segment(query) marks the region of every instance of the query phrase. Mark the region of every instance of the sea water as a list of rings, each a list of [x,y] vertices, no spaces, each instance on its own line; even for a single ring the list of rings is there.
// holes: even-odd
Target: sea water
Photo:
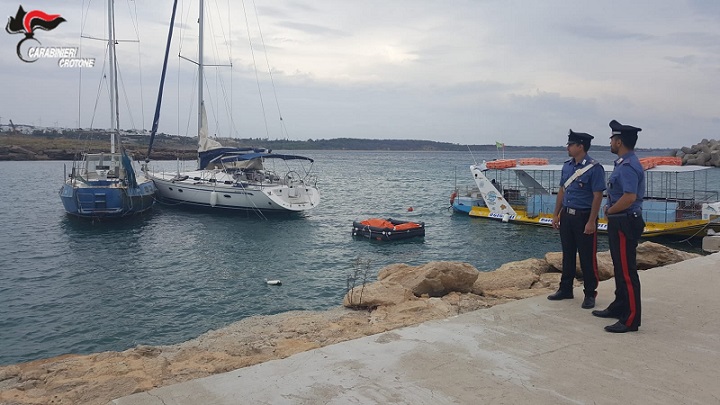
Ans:
[[[509,261],[543,257],[549,251],[561,251],[558,233],[550,229],[497,222],[451,213],[449,199],[455,185],[472,185],[469,164],[499,157],[497,152],[409,152],[306,151],[290,153],[313,157],[322,199],[320,206],[302,216],[263,217],[250,212],[231,214],[158,205],[148,215],[115,222],[91,222],[66,216],[58,195],[67,162],[47,161],[25,162],[0,162],[0,225],[0,365],[50,357],[63,354],[124,350],[139,344],[160,345],[182,342],[250,316],[272,314],[292,310],[321,310],[340,306],[351,277],[373,281],[380,268],[393,263],[417,265],[440,260],[468,262],[482,271],[490,271]],[[371,217],[406,219],[426,222],[426,238],[389,243],[352,238],[352,221]],[[508,152],[505,157],[544,157],[557,164],[568,158],[563,147],[549,150]],[[615,157],[607,151],[590,154],[609,165]],[[711,169],[711,187],[720,188],[720,169]],[[599,250],[607,250],[606,237],[599,237]],[[176,162],[158,162],[158,166],[172,169]],[[268,285],[265,280],[280,280],[282,285]]]

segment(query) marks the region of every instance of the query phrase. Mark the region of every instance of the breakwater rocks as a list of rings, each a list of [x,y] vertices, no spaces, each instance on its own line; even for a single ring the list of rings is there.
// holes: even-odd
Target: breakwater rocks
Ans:
[[[543,259],[534,258],[508,263],[493,271],[479,271],[470,264],[459,262],[432,262],[419,266],[396,264],[381,269],[376,282],[356,286],[344,297],[345,306],[326,311],[295,311],[269,316],[251,317],[184,343],[170,346],[140,346],[121,352],[108,352],[86,355],[69,355],[0,367],[0,404],[80,404],[103,405],[116,398],[158,387],[229,371],[325,346],[435,319],[440,319],[514,300],[554,292],[559,282],[561,253],[547,253]],[[638,268],[645,269],[679,262],[699,255],[674,250],[649,241],[638,246]],[[612,276],[612,266],[608,251],[598,254],[602,280]]]
[[[720,141],[713,139],[712,140],[704,139],[699,143],[688,147],[687,146],[673,152],[673,156],[682,158],[682,165],[695,165],[720,167]]]

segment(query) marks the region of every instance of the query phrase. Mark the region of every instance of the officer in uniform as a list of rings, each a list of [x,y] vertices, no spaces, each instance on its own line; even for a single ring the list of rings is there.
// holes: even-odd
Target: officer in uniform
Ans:
[[[605,184],[605,174],[603,166],[589,156],[587,152],[590,148],[593,136],[586,133],[576,132],[569,130],[567,148],[570,159],[563,164],[559,189],[553,219],[553,228],[559,229],[563,253],[563,262],[562,275],[558,291],[546,298],[552,300],[573,299],[573,283],[576,273],[576,258],[579,253],[584,285],[584,299],[581,306],[586,309],[595,307],[596,290],[599,282],[596,257],[597,249],[597,222]]]
[[[591,314],[604,318],[617,318],[619,322],[605,327],[606,332],[623,333],[631,331],[637,331],[641,321],[640,283],[637,270],[636,257],[636,247],[645,225],[642,215],[642,203],[645,191],[645,180],[644,171],[634,150],[641,128],[621,124],[614,120],[609,123],[612,133],[610,140],[611,151],[620,157],[614,162],[615,167],[608,183],[608,200],[605,211],[608,222],[608,233],[611,256],[613,261],[615,285],[615,300],[604,310],[595,310]]]

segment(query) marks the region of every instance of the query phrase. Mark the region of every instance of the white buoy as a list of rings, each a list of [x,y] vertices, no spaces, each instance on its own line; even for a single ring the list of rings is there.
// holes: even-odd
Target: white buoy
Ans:
[[[510,215],[506,213],[507,214],[504,214],[502,218],[502,222],[506,223],[509,222],[510,216]]]
[[[275,285],[279,286],[283,284],[282,283],[280,280],[269,280],[265,279],[267,285]]]

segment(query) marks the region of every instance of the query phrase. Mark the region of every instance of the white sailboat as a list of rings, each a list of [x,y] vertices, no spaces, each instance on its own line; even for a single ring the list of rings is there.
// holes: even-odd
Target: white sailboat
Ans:
[[[108,0],[108,36],[107,40],[109,65],[111,125],[109,153],[83,153],[81,162],[73,162],[71,173],[65,175],[66,180],[59,192],[62,202],[67,213],[74,216],[95,219],[119,218],[141,213],[150,209],[154,203],[155,184],[141,171],[136,171],[130,158],[119,143],[119,120],[117,72],[114,7],[114,0]],[[120,150],[116,152],[116,142]]]
[[[147,174],[156,184],[158,197],[163,201],[174,204],[207,207],[229,210],[254,210],[262,212],[302,212],[317,207],[320,201],[320,194],[316,186],[316,179],[311,174],[313,159],[302,156],[271,153],[268,149],[223,147],[219,142],[208,137],[208,129],[204,98],[203,52],[204,36],[204,2],[201,0],[199,13],[198,70],[198,165],[195,171],[154,171]],[[309,168],[297,168],[289,164],[290,160],[309,164]],[[278,170],[274,166],[282,166]],[[272,161],[279,164],[271,165]]]

